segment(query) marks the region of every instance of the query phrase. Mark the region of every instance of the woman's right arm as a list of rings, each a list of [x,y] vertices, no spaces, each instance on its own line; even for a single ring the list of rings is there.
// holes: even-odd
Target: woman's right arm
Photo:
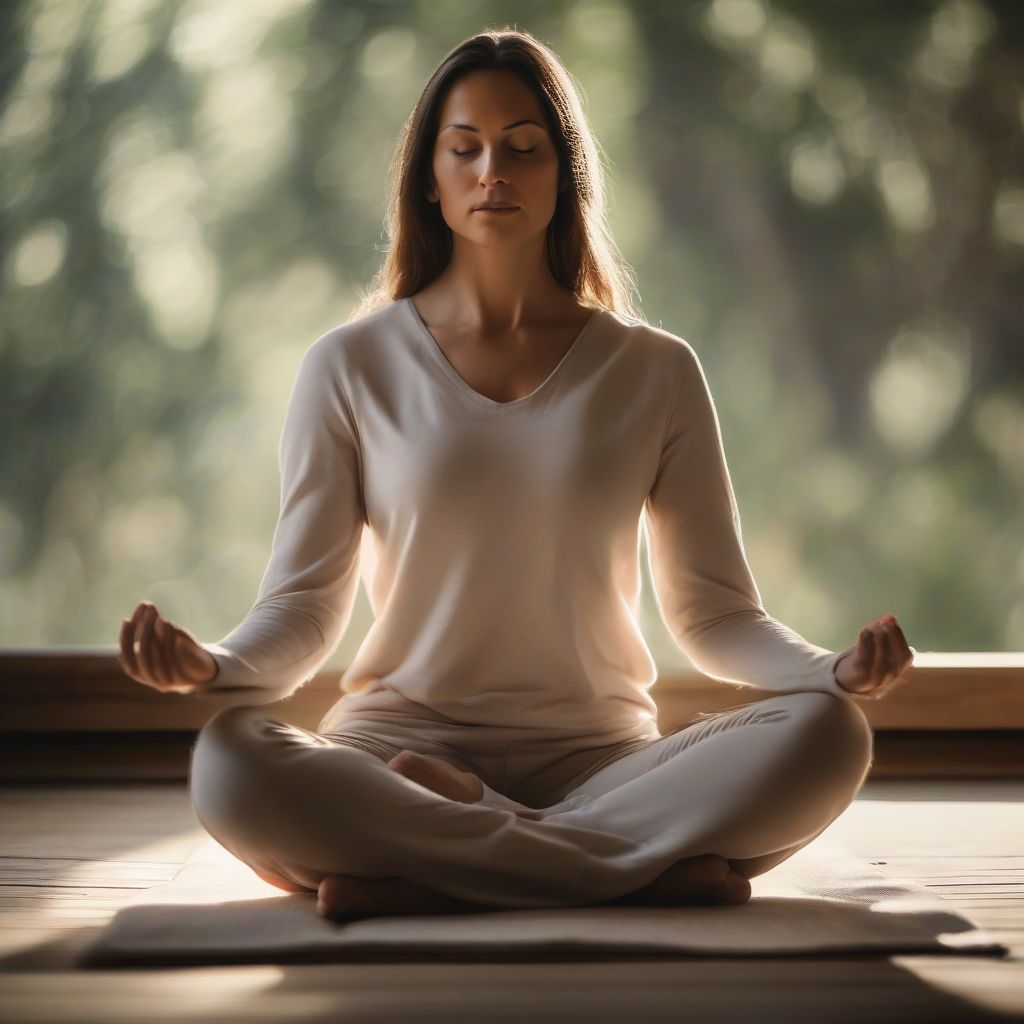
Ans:
[[[279,451],[280,507],[270,555],[256,600],[240,624],[217,643],[200,643],[186,630],[161,616],[151,602],[142,602],[131,619],[122,621],[121,659],[127,675],[163,692],[182,692],[225,707],[273,703],[291,694],[316,673],[337,646],[351,618],[358,587],[360,549],[364,519],[359,441],[333,352],[338,339],[329,333],[313,343],[303,356],[288,400]]]
[[[232,705],[272,703],[289,695],[311,678],[337,647],[350,621],[358,588],[360,551],[364,514],[361,480],[361,456],[356,429],[336,360],[332,358],[339,340],[329,332],[311,345],[302,358],[287,404],[280,446],[280,509],[269,558],[256,600],[241,623],[218,642],[200,645],[217,661],[217,675],[196,695]]]

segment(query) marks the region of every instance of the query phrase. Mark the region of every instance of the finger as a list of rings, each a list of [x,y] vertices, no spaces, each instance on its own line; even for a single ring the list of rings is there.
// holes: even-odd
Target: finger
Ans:
[[[136,681],[144,682],[142,670],[138,660],[136,647],[139,625],[143,611],[143,605],[138,605],[128,621],[127,630],[127,644],[125,655],[128,668]]]
[[[153,630],[155,619],[155,610],[152,605],[147,604],[142,615],[139,636],[138,662],[143,675],[148,680],[155,683],[159,681],[153,663]]]
[[[161,646],[167,673],[168,682],[175,684],[175,689],[179,690],[184,682],[185,674],[180,663],[180,659],[177,649],[177,633],[174,626],[164,618],[162,627],[164,634],[164,640]]]
[[[898,649],[910,650],[903,631],[895,617],[893,615],[889,621],[896,640]]]
[[[163,684],[166,692],[184,692],[188,687],[183,687],[182,673],[177,663],[178,660],[174,649],[175,635],[173,627],[168,620],[158,617],[157,624],[160,631],[157,649],[160,660],[160,666],[164,674]]]
[[[188,678],[197,681],[207,674],[207,663],[200,648],[185,630],[179,630],[176,645],[178,658]]]
[[[899,663],[900,663],[899,674],[902,676],[913,663],[913,653],[899,624],[893,618],[892,623],[895,637]]]
[[[168,662],[174,680],[187,680],[192,674],[191,667],[188,659],[185,655],[185,649],[179,629],[167,621],[166,625],[167,639],[166,649]]]
[[[177,627],[168,623],[169,636],[167,650],[173,678],[179,685],[175,687],[177,692],[189,693],[194,691],[196,675],[195,667],[187,656],[187,648],[184,642],[182,632]]]
[[[125,674],[134,679],[136,675],[134,644],[134,626],[131,618],[126,618],[122,620],[119,638],[119,652],[118,659]]]
[[[132,647],[134,667],[134,673],[133,677],[136,681],[153,689],[159,689],[148,674],[145,663],[140,657],[143,646],[143,641],[141,637],[141,632],[145,624],[147,614],[146,603],[142,602],[137,608],[132,619],[133,624],[132,628],[133,632]]]
[[[900,675],[903,677],[907,674],[914,663],[914,657],[912,649],[908,649],[908,651],[905,655]]]
[[[870,665],[867,670],[867,686],[865,692],[873,699],[878,697],[878,691],[885,665],[885,631],[877,622],[870,625],[873,654]]]
[[[890,642],[892,649],[892,683],[897,686],[902,680],[912,660],[911,656],[890,626]]]
[[[888,632],[892,656],[891,670],[894,684],[898,682],[909,662],[909,651],[894,620],[890,620]]]
[[[153,656],[154,664],[158,673],[158,680],[166,690],[175,680],[173,665],[168,648],[168,640],[172,638],[166,620],[157,613],[154,622],[154,643]]]
[[[881,634],[880,650],[882,655],[879,666],[879,686],[886,686],[896,675],[896,659],[893,634],[887,620],[883,620],[880,626]]]
[[[187,630],[179,629],[177,639],[177,653],[187,677],[191,682],[198,683],[205,679],[209,674],[209,663],[206,653],[195,639]]]
[[[871,626],[874,642],[874,655],[869,673],[869,678],[873,684],[872,689],[876,688],[884,676],[886,660],[885,630],[880,624],[876,623]]]
[[[866,626],[861,632],[858,654],[861,665],[865,678],[869,678],[872,664],[875,653],[875,639],[874,634],[870,626]]]

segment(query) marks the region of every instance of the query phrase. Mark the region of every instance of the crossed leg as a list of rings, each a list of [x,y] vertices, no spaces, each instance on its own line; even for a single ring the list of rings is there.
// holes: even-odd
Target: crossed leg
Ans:
[[[404,878],[366,879],[354,875],[330,874],[320,881],[318,889],[318,912],[327,917],[350,918],[366,914],[459,913],[479,912],[496,909],[486,904],[461,900]],[[750,899],[751,887],[746,878],[734,871],[728,861],[713,854],[679,860],[652,882],[611,902],[622,905],[668,905],[722,903],[740,904]],[[472,804],[480,799],[485,787],[476,775],[459,769],[440,758],[405,750],[386,764],[388,768],[450,799]],[[261,874],[264,880],[290,891],[297,891],[287,879]]]
[[[694,725],[606,766],[533,822],[441,793],[411,767],[417,758],[396,758],[409,772],[384,771],[381,759],[246,709],[230,709],[213,718],[198,740],[190,773],[194,806],[206,829],[268,881],[290,891],[317,891],[328,875],[359,877],[384,896],[385,886],[420,885],[441,899],[437,910],[593,904],[644,891],[682,861],[713,863],[747,879],[782,861],[823,831],[851,802],[871,763],[871,732],[862,712],[852,701],[829,694],[802,692],[780,695]]]
[[[748,880],[770,870],[816,838],[850,805],[867,777],[873,758],[873,734],[865,715],[853,699],[816,691],[801,691],[777,695],[712,714],[602,768],[544,814],[544,821],[557,822],[571,816],[577,824],[597,824],[677,851],[712,849],[736,875]],[[598,877],[602,865],[593,863],[592,874]]]

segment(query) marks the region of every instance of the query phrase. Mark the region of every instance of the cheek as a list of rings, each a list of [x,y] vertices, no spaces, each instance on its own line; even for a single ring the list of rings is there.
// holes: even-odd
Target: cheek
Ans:
[[[549,161],[536,168],[534,175],[538,189],[550,194],[551,204],[557,203],[559,169],[557,161]]]
[[[441,153],[434,157],[432,165],[433,174],[439,189],[443,190],[461,179],[464,174],[464,165],[448,158],[447,154]]]
[[[441,196],[461,197],[468,191],[473,191],[478,181],[477,171],[471,162],[453,163],[449,161],[441,160],[435,166],[435,179]]]

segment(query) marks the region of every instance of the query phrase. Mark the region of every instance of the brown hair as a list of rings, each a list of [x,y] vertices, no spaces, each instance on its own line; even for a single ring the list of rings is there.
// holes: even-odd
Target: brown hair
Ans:
[[[548,232],[548,260],[554,279],[575,294],[582,305],[611,310],[635,319],[644,319],[631,300],[636,290],[632,272],[619,255],[606,219],[606,195],[600,145],[588,124],[574,78],[551,49],[529,32],[506,29],[489,29],[466,39],[445,56],[433,73],[402,128],[389,171],[385,221],[391,245],[368,290],[359,289],[361,301],[348,319],[357,318],[392,301],[414,294],[442,273],[452,254],[452,237],[438,204],[428,202],[425,194],[442,102],[459,77],[481,69],[503,69],[518,74],[535,94],[545,110],[560,161],[560,185],[568,172],[568,187],[560,192]]]

